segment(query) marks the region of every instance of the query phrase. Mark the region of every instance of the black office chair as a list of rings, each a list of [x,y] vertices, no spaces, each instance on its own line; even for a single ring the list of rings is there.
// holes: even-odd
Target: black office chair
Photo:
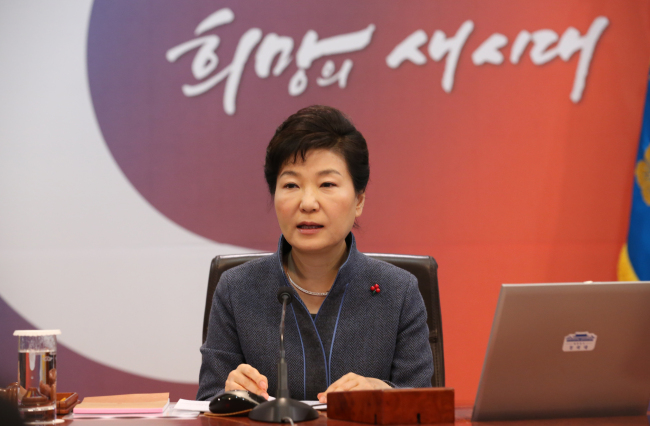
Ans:
[[[445,381],[443,342],[437,272],[438,263],[430,256],[365,253],[369,257],[387,262],[406,270],[411,273],[417,278],[420,291],[424,300],[427,312],[427,323],[430,331],[429,340],[433,354],[434,368],[434,374],[431,381],[433,387],[445,387]],[[230,255],[217,256],[212,260],[210,269],[203,326],[203,343],[206,339],[210,313],[214,291],[223,272],[248,261],[273,254],[271,253],[258,253],[254,254]]]

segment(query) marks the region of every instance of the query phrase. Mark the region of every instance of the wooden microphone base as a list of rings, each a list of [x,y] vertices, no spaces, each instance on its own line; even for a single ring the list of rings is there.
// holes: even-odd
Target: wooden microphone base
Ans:
[[[361,391],[335,392],[328,394],[327,417],[333,419],[374,424],[380,425],[454,423],[454,390],[450,388],[415,388],[413,389],[396,389]]]

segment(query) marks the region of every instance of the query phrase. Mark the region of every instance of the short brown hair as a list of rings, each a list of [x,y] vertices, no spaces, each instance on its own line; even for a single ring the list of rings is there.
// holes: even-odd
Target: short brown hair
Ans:
[[[333,107],[318,105],[314,105],[300,110],[285,120],[277,129],[267,148],[264,169],[265,176],[271,195],[275,194],[278,174],[287,161],[296,161],[299,155],[303,162],[308,151],[316,149],[328,149],[340,154],[344,159],[352,179],[356,194],[364,193],[369,180],[369,155],[366,142],[363,136],[354,126],[345,114]]]

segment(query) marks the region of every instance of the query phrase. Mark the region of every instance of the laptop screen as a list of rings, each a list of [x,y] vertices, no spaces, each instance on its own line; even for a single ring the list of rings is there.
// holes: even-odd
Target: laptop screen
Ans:
[[[646,414],[650,398],[650,282],[606,282],[600,283],[520,284],[502,286],[490,336],[473,414],[473,420],[500,420],[569,417],[585,417]]]

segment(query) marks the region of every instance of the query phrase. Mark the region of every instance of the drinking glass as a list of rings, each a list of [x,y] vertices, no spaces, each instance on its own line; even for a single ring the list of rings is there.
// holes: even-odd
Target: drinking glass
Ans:
[[[57,423],[56,416],[56,385],[57,381],[56,358],[56,336],[60,334],[60,330],[18,330],[14,332],[14,336],[18,336],[18,383],[20,387],[18,393],[18,408],[25,424],[52,424]]]

